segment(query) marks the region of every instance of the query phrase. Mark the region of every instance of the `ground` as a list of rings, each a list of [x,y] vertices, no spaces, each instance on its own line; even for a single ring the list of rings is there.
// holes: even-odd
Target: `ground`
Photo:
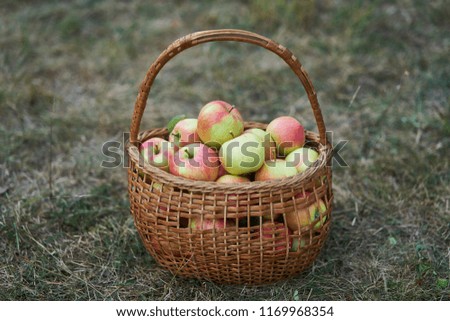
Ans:
[[[450,7],[446,1],[399,0],[395,1],[210,1],[106,1],[85,0],[63,1],[23,1],[3,0],[0,9],[0,300],[449,300],[450,175],[449,166],[450,129],[449,86]],[[310,269],[289,280],[259,287],[227,286],[175,277],[158,266],[140,242],[128,208],[126,171],[123,167],[105,168],[100,166],[103,160],[102,145],[109,141],[122,141],[123,133],[128,131],[137,90],[147,68],[165,47],[177,38],[194,31],[219,28],[240,28],[260,33],[286,46],[300,59],[316,88],[327,128],[332,134],[334,145],[348,141],[339,153],[349,166],[333,166],[334,210],[330,235],[321,254]],[[192,48],[173,59],[163,70],[153,85],[141,129],[164,127],[172,115],[184,113],[195,117],[203,104],[214,99],[223,99],[238,105],[245,119],[267,122],[279,115],[295,115],[309,130],[317,130],[304,92],[294,74],[273,53],[245,44],[219,43]]]

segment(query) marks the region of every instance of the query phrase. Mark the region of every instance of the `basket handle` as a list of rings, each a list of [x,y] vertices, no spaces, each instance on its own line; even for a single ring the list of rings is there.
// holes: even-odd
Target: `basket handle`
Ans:
[[[135,103],[130,132],[130,143],[134,144],[138,143],[137,139],[140,125],[152,84],[159,72],[166,63],[179,53],[187,49],[203,43],[218,41],[230,41],[243,42],[257,45],[275,53],[287,63],[300,80],[308,96],[309,101],[312,108],[319,133],[320,144],[325,145],[327,141],[326,136],[326,130],[321,110],[318,102],[316,93],[308,75],[299,61],[288,49],[269,39],[260,35],[248,31],[233,29],[220,29],[218,30],[211,30],[192,33],[178,39],[168,46],[153,63],[148,70],[143,81],[140,86],[139,92]]]

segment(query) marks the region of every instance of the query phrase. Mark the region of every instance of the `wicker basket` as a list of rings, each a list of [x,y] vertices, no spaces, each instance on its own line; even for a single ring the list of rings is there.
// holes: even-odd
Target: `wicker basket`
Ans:
[[[213,30],[193,33],[177,40],[164,50],[149,69],[140,87],[131,124],[130,142],[126,145],[129,157],[128,184],[131,213],[140,236],[146,248],[158,263],[176,275],[210,280],[218,283],[239,284],[260,284],[271,283],[292,276],[309,267],[317,257],[329,232],[333,196],[332,191],[330,165],[332,149],[326,138],[326,132],[321,112],[313,86],[298,59],[286,48],[260,35],[240,30]],[[182,51],[194,46],[211,41],[236,41],[258,45],[277,54],[287,63],[298,77],[307,93],[320,134],[306,131],[307,145],[319,151],[319,158],[315,165],[303,173],[285,179],[228,185],[213,182],[195,181],[174,176],[142,161],[138,152],[139,143],[151,137],[162,137],[167,139],[168,131],[161,128],[139,132],[140,123],[151,87],[156,76],[167,62]],[[293,232],[282,223],[292,213],[306,208],[322,199],[327,209],[310,225]],[[188,227],[193,217],[204,219],[226,219],[226,225],[224,229],[194,230]],[[245,124],[246,128],[266,128],[265,124],[250,122]],[[298,197],[306,191],[311,193],[306,197]],[[291,244],[300,244],[294,252]]]

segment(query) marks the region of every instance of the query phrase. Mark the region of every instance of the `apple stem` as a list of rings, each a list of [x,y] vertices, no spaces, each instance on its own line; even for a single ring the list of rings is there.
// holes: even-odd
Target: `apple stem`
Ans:
[[[154,150],[155,154],[159,154],[160,150],[159,146],[157,144],[154,148]]]
[[[232,105],[230,110],[228,111],[230,114],[235,107],[235,105]]]
[[[186,149],[185,151],[184,151],[188,158],[191,159],[192,157],[191,153]]]
[[[235,137],[232,131],[230,131],[229,133],[234,139]]]

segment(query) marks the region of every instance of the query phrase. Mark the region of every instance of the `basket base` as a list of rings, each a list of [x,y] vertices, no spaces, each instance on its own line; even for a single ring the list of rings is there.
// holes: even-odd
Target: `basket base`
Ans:
[[[269,253],[246,255],[223,257],[194,255],[188,255],[182,256],[178,253],[174,254],[155,252],[154,248],[147,247],[149,252],[162,267],[169,271],[175,276],[205,280],[220,284],[261,285],[274,283],[294,276],[310,268],[320,252],[323,245],[319,242],[308,246],[302,249],[301,252],[290,252],[278,251],[275,253]],[[328,235],[328,223],[323,230]]]
[[[272,264],[255,262],[253,263],[250,262],[238,265],[236,264],[225,265],[221,264],[208,264],[206,269],[202,271],[197,270],[194,264],[191,266],[182,260],[175,262],[165,262],[160,264],[174,275],[187,278],[209,281],[219,284],[236,285],[246,285],[251,286],[271,284],[294,276],[310,268],[315,258],[315,257],[300,261],[296,264],[290,264],[289,259],[285,265],[281,265],[279,260],[274,260]]]

